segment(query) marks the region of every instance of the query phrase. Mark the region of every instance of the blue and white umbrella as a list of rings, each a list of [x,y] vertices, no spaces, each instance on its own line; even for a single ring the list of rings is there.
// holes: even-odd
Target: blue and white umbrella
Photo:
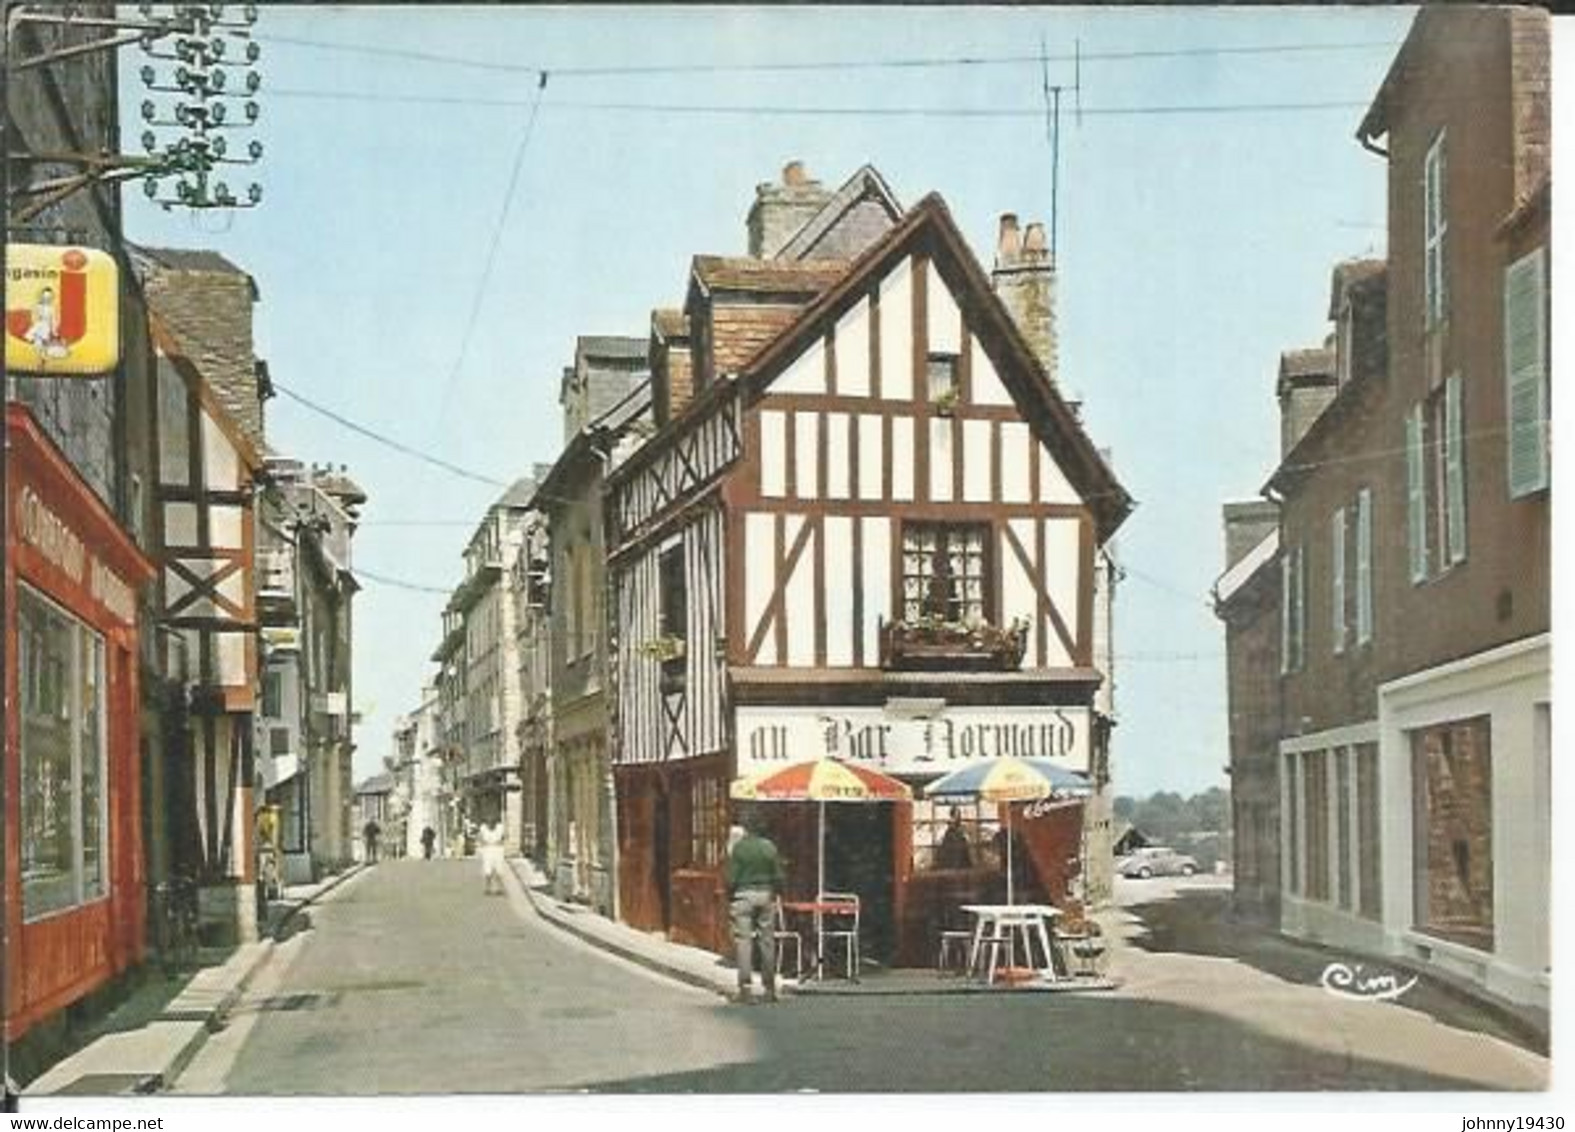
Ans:
[[[1008,757],[968,765],[929,784],[923,792],[926,798],[945,800],[975,799],[986,802],[1007,803],[1054,798],[1087,797],[1093,793],[1092,785],[1085,775],[1069,770],[1045,759]],[[1009,804],[1006,813],[1007,873],[1007,903],[1014,904],[1011,822],[1011,812]]]

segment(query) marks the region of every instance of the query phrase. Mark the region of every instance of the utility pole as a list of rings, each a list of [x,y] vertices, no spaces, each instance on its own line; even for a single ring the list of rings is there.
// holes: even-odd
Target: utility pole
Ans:
[[[83,189],[142,178],[148,197],[166,208],[243,208],[260,204],[261,188],[253,183],[242,201],[221,181],[209,184],[220,165],[255,165],[262,157],[260,142],[252,141],[244,158],[228,154],[221,131],[255,124],[260,112],[253,98],[262,83],[256,71],[247,74],[240,89],[225,90],[225,45],[239,46],[246,65],[255,65],[261,52],[249,32],[259,15],[255,5],[244,5],[238,18],[230,18],[221,4],[142,4],[137,15],[97,14],[81,5],[24,4],[19,0],[0,0],[0,239],[0,297],[7,283],[13,220],[19,226]],[[192,101],[179,103],[168,120],[161,117],[151,101],[143,103],[143,118],[151,128],[180,128],[187,136],[168,142],[150,130],[142,138],[147,157],[105,153],[33,152],[17,132],[11,101],[11,81],[14,74],[136,44],[153,58],[182,64],[165,78],[151,66],[142,67],[141,78],[150,91],[183,95]],[[13,867],[6,836],[11,804],[6,773],[0,773],[0,1111],[15,1111],[17,1100],[10,1073],[9,990],[11,959],[9,880]],[[24,24],[82,32],[81,42],[36,48],[23,57],[17,32]],[[0,427],[0,547],[9,546],[9,437]],[[5,744],[14,705],[7,649],[0,647],[0,744]],[[81,171],[39,182],[28,173],[13,179],[12,163],[27,171],[38,164],[74,166]],[[244,98],[243,121],[226,121],[225,98]],[[17,631],[0,602],[0,646]],[[10,372],[0,348],[0,388],[10,402]],[[124,240],[118,225],[106,221],[106,239],[113,244]],[[160,199],[160,188],[170,177],[176,180],[174,199]],[[176,36],[173,53],[160,53],[159,44]],[[5,764],[19,753],[5,749]]]
[[[7,849],[10,801],[4,767],[11,761],[8,750],[0,767],[0,1111],[16,1112],[17,1104],[9,1068],[9,929],[11,910],[9,903],[9,880],[11,863]],[[10,167],[11,130],[10,115],[10,52],[13,11],[20,8],[10,0],[0,3],[0,83],[0,299],[4,296],[9,243]],[[8,664],[9,650],[3,646],[15,630],[0,592],[0,746],[9,734],[11,673]],[[9,426],[0,425],[0,546],[8,555],[9,483]],[[9,402],[9,371],[0,342],[0,401]]]

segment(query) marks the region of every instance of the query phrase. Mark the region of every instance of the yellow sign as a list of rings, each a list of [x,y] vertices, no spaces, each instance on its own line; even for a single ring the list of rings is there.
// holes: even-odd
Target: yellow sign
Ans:
[[[114,371],[120,358],[119,291],[118,266],[112,257],[102,251],[65,246],[11,245],[6,249],[5,310],[5,357],[8,370],[32,374],[71,376],[103,375]]]

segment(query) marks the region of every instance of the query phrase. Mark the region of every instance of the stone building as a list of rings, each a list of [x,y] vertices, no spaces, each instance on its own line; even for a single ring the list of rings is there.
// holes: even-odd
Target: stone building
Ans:
[[[267,460],[258,509],[259,609],[263,647],[258,747],[267,757],[259,759],[258,774],[266,801],[279,807],[286,882],[295,883],[320,877],[351,861],[353,721],[352,674],[352,603],[359,586],[353,571],[351,545],[366,494],[343,470],[275,456]]]
[[[652,424],[644,339],[584,336],[577,340],[574,366],[562,385],[562,405],[567,426],[578,423],[565,449],[541,484],[536,500],[549,522],[551,561],[550,687],[553,746],[547,764],[549,819],[547,869],[560,896],[585,902],[609,915],[616,909],[614,818],[610,749],[610,618],[607,602],[604,483],[609,470],[650,432]]]
[[[509,579],[523,542],[523,528],[536,483],[521,478],[490,506],[465,550],[466,577],[453,593],[447,608],[462,625],[463,693],[453,704],[463,718],[461,810],[472,823],[504,822],[507,845],[520,846],[523,826],[522,753],[519,727],[524,707],[517,654],[516,608],[509,591]]]
[[[1329,312],[1335,330],[1315,367],[1299,352],[1280,374],[1286,452],[1264,491],[1279,507],[1279,907],[1283,931],[1340,947],[1392,956],[1484,994],[1545,1010],[1551,976],[1548,910],[1551,836],[1548,239],[1550,197],[1547,15],[1536,8],[1427,8],[1420,12],[1358,130],[1359,141],[1388,163],[1388,256],[1382,265],[1356,260],[1334,269]],[[1243,730],[1262,736],[1268,724],[1243,720]],[[1233,741],[1240,702],[1232,685]]]

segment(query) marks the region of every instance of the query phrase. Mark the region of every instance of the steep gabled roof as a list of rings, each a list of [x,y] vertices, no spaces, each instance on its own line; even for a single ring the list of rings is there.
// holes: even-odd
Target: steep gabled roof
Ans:
[[[254,300],[260,297],[254,277],[218,252],[206,249],[183,249],[159,248],[130,244],[129,248],[132,263],[140,278],[145,279],[153,267],[160,267],[169,270],[233,275],[247,279]]]
[[[894,225],[901,220],[903,212],[895,196],[877,170],[867,163],[853,174],[837,191],[818,213],[813,217],[778,250],[775,258],[785,260],[800,260],[812,253],[819,242],[861,201],[873,200],[883,209]]]
[[[967,322],[997,364],[998,376],[1041,438],[1051,440],[1069,480],[1095,516],[1099,543],[1103,543],[1122,523],[1135,505],[1059,393],[998,296],[966,243],[942,198],[933,192],[918,203],[894,229],[855,260],[836,282],[800,311],[792,324],[753,359],[739,379],[760,395],[810,341],[823,332],[822,319],[840,316],[897,260],[915,250],[925,251],[946,279]]]
[[[1214,596],[1217,603],[1224,605],[1278,555],[1279,533],[1278,528],[1269,531],[1261,541],[1218,578],[1213,587]]]
[[[1344,296],[1352,289],[1386,273],[1386,260],[1373,258],[1361,258],[1344,261],[1336,265],[1332,272],[1330,303],[1328,317],[1332,320],[1340,318]]]
[[[234,447],[243,464],[253,473],[264,465],[263,456],[223,404],[196,364],[184,350],[159,314],[150,308],[147,312],[151,340],[159,352],[168,359],[187,386],[197,397],[218,428]]]

